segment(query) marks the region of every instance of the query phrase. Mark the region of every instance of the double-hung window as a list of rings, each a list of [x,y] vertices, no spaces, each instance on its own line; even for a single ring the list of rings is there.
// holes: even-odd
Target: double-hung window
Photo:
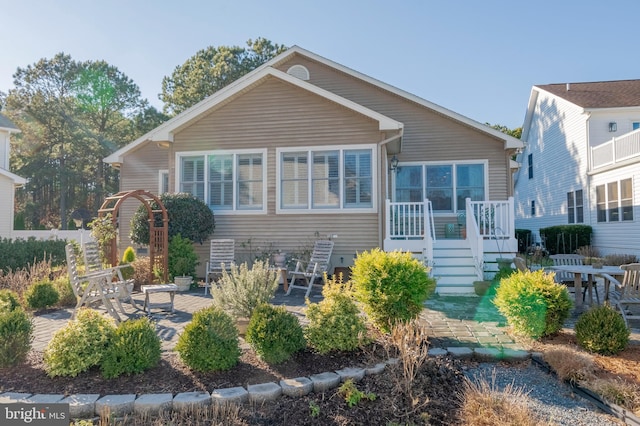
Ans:
[[[203,201],[213,210],[220,212],[228,211],[241,212],[266,212],[265,198],[266,160],[266,150],[251,151],[243,150],[235,152],[211,152],[194,154],[190,153],[178,153],[177,156],[179,191],[190,193]]]
[[[362,148],[336,147],[301,149],[278,149],[278,212],[292,211],[372,211],[374,207],[374,182],[373,169],[374,149],[371,145]]]
[[[583,194],[583,190],[575,190],[577,191],[567,192],[567,202],[568,222],[569,224],[578,223],[584,223]]]
[[[632,178],[611,182],[605,184],[596,186],[597,222],[604,222],[633,221],[633,197]]]

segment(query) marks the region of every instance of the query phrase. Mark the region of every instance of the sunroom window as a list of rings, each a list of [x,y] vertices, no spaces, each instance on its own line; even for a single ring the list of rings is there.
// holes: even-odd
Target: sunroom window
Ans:
[[[264,161],[266,149],[259,152],[214,152],[197,155],[178,155],[178,162],[180,169],[180,181],[179,185],[180,191],[190,193],[202,200],[212,209],[219,212],[230,211],[265,211],[264,201],[265,197],[264,190],[265,172]]]
[[[289,151],[279,150],[279,209],[283,211],[289,210],[336,211],[363,209],[373,209],[373,148],[357,149],[349,149],[341,147],[333,147],[329,149],[318,149]]]

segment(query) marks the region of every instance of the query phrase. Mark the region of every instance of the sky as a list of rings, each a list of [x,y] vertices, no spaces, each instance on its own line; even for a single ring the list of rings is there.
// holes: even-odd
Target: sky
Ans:
[[[532,1],[510,0],[325,0],[319,1],[295,0],[154,0],[0,0],[0,91],[7,93],[13,86],[13,75],[17,70],[64,51],[77,61],[103,60],[116,67],[140,87],[143,97],[160,110],[161,80],[199,50],[212,46],[245,46],[247,40],[262,37],[287,46],[296,45],[357,71],[406,91],[482,123],[499,124],[512,128],[522,126],[532,85],[556,83],[634,79],[640,78],[637,18],[640,14],[640,2],[636,0],[544,0]]]

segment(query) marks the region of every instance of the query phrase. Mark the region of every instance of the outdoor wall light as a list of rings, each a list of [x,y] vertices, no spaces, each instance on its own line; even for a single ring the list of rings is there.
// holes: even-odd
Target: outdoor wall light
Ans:
[[[609,122],[608,126],[609,128],[609,132],[616,132],[617,130],[617,123],[615,122]]]
[[[390,161],[390,170],[395,172],[398,171],[398,164],[399,162],[396,156],[394,155]]]

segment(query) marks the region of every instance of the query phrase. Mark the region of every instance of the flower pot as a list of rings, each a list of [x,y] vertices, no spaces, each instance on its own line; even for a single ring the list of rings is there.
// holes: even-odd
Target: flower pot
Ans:
[[[513,262],[513,259],[511,258],[497,258],[496,260],[498,264],[498,268],[501,269],[510,269]]]
[[[189,290],[193,279],[192,278],[191,276],[177,276],[175,277],[174,278],[174,282],[177,286],[178,287],[178,291],[184,292]]]
[[[473,284],[475,293],[479,296],[484,296],[491,285],[491,281],[474,281]]]
[[[278,253],[273,255],[273,260],[276,267],[284,267],[286,256],[284,253]]]

